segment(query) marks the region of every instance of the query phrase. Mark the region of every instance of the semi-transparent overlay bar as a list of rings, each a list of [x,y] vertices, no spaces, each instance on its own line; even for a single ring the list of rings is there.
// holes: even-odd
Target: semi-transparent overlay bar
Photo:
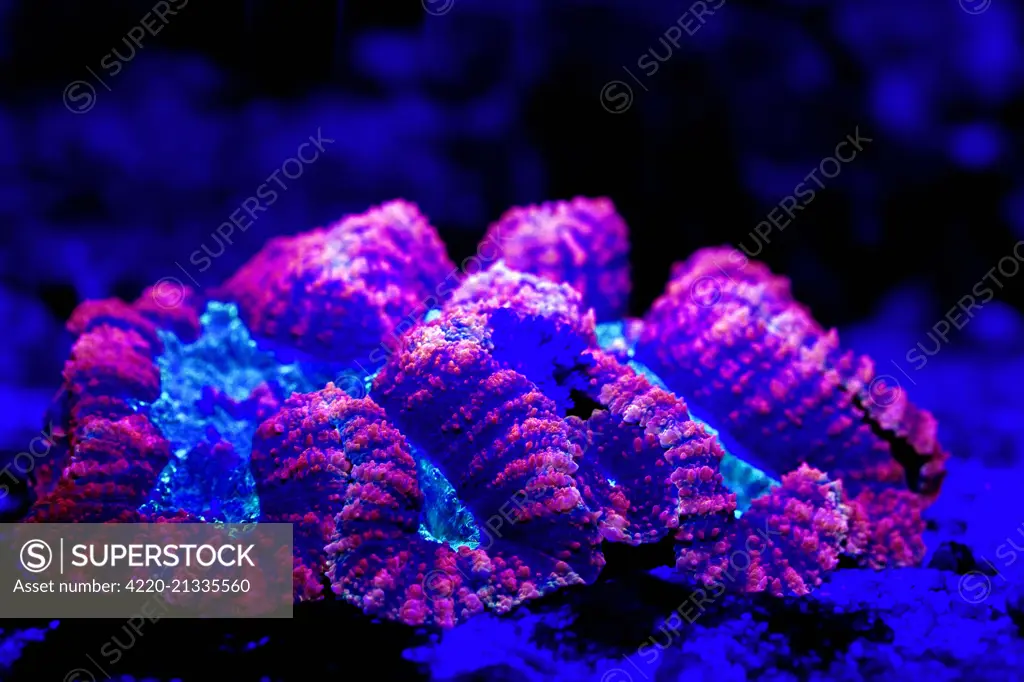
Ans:
[[[292,618],[293,528],[291,524],[214,524],[190,523],[129,524],[0,524],[0,618]]]

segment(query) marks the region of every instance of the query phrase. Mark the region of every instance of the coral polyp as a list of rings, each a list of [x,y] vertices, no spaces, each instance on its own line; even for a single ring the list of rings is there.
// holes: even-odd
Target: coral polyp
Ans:
[[[198,332],[198,319],[187,311],[173,316],[144,307],[149,298],[145,293],[134,305],[115,300],[85,302],[72,315],[67,328],[77,337],[63,372],[64,384],[55,398],[52,418],[57,420],[56,432],[60,433],[56,458],[40,467],[35,488],[37,500],[29,513],[28,520],[50,522],[78,522],[139,519],[139,507],[144,504],[160,472],[170,459],[170,444],[147,415],[139,413],[135,405],[155,401],[160,395],[160,373],[155,359],[164,349],[158,332],[159,324],[174,321],[186,337]]]
[[[373,394],[422,455],[450,481],[456,495],[478,520],[483,539],[478,549],[460,548],[450,560],[438,546],[429,551],[435,571],[453,572],[453,596],[459,596],[458,586],[468,585],[476,596],[462,610],[478,602],[501,612],[529,597],[539,596],[557,586],[593,581],[603,565],[596,514],[585,505],[574,477],[580,450],[554,401],[544,395],[526,376],[504,365],[492,355],[483,313],[468,313],[458,307],[409,333],[376,380]],[[415,547],[428,541],[412,537]]]
[[[384,422],[382,411],[369,400],[352,398],[331,384],[322,390],[305,394],[295,394],[285,401],[280,412],[260,424],[255,436],[251,460],[252,470],[261,504],[260,521],[294,523],[294,585],[296,599],[321,598],[324,586],[320,580],[326,569],[326,547],[334,538],[336,518],[345,506],[344,500],[353,476],[355,451],[365,447],[391,459],[399,458],[406,447],[402,437]]]
[[[944,476],[945,453],[936,439],[937,425],[931,414],[914,406],[893,378],[878,374],[871,360],[841,349],[835,330],[825,331],[791,295],[788,282],[734,249],[704,249],[674,268],[667,290],[648,312],[635,357],[658,374],[671,389],[687,396],[699,411],[757,458],[761,468],[780,474],[806,463],[843,482],[843,492],[854,510],[855,527],[848,551],[869,565],[912,565],[923,557],[921,510],[935,498]],[[879,523],[889,531],[879,533]]]
[[[480,248],[488,267],[458,277],[436,232],[412,204],[395,200],[313,232],[274,239],[207,299],[188,291],[170,306],[154,288],[133,304],[110,300],[83,303],[67,325],[77,337],[52,414],[56,455],[40,467],[29,521],[257,521],[294,524],[293,591],[298,602],[337,596],[371,616],[429,628],[448,628],[487,610],[499,614],[566,586],[594,583],[607,565],[606,547],[672,543],[676,570],[703,590],[805,595],[837,568],[844,553],[869,566],[914,565],[923,555],[921,510],[939,494],[947,455],[936,441],[936,421],[877,373],[871,360],[848,353],[792,298],[787,281],[730,249],[705,249],[674,268],[667,290],[642,320],[622,319],[629,291],[628,234],[609,199],[579,199],[511,210],[492,226]]]
[[[397,199],[356,215],[347,216],[333,225],[294,236],[274,238],[214,294],[218,299],[235,302],[247,326],[256,336],[323,360],[377,363],[381,341],[394,341],[407,320],[414,319],[440,303],[437,297],[438,288],[455,270],[436,232],[415,205]]]
[[[553,201],[531,206],[511,208],[490,227],[480,246],[482,257],[487,248],[494,248],[512,269],[540,276],[551,281],[568,283],[581,293],[588,308],[593,308],[600,321],[617,319],[624,314],[631,286],[630,280],[628,231],[624,220],[618,213],[610,199],[577,197],[568,201]]]

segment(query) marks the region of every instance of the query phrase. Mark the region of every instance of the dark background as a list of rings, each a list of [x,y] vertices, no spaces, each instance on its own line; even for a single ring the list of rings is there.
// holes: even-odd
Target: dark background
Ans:
[[[918,405],[935,412],[951,461],[941,500],[928,511],[928,565],[945,551],[945,568],[837,572],[831,596],[819,601],[740,601],[707,621],[672,655],[681,679],[718,679],[741,662],[752,671],[802,665],[800,657],[828,657],[855,639],[867,671],[916,679],[1007,678],[1022,640],[1007,636],[1008,584],[1024,585],[1024,563],[999,568],[992,600],[966,604],[957,582],[974,563],[949,571],[949,540],[980,562],[1023,531],[1018,505],[1022,472],[1024,275],[1014,277],[917,372],[902,358],[934,325],[1024,238],[1024,166],[1020,159],[1024,105],[1024,7],[1010,0],[727,0],[693,36],[683,33],[670,55],[659,40],[690,10],[691,0],[362,0],[358,2],[191,0],[109,77],[100,64],[115,49],[128,56],[125,39],[156,1],[0,0],[0,466],[37,437],[71,343],[62,326],[79,301],[116,296],[134,300],[144,287],[188,268],[204,290],[219,283],[274,235],[300,232],[398,196],[417,202],[438,228],[455,263],[472,254],[487,225],[510,206],[581,195],[610,195],[632,230],[633,315],[641,315],[663,288],[671,265],[703,245],[754,245],[748,234],[848,135],[858,130],[871,141],[783,232],[774,231],[758,257],[793,280],[794,291],[823,324],[840,328],[844,345],[872,355]],[[239,679],[328,679],[370,663],[386,678],[411,679],[407,629],[390,623],[370,625],[345,604],[300,604],[295,619],[274,630],[261,621],[164,622],[148,633],[110,673],[158,674],[163,679],[208,679],[215,664]],[[606,649],[610,640],[628,640],[627,654],[648,636],[651,622],[684,598],[662,581],[558,591],[549,601],[578,601],[579,625],[532,626],[543,605],[520,610],[521,622],[481,616],[441,644],[433,667],[541,666],[565,637]],[[89,680],[74,676],[124,623],[55,622],[0,624],[0,678]],[[202,274],[188,260],[218,228],[317,129],[335,142]],[[871,602],[872,615],[863,628],[827,613],[837,594],[840,602]],[[633,88],[629,109],[611,114],[600,93],[617,79]],[[75,114],[62,96],[75,80],[95,89],[95,106]],[[636,63],[653,49],[665,60],[650,77]],[[766,626],[786,633],[776,650],[762,639]],[[0,499],[0,518],[17,517],[11,497]],[[573,679],[560,669],[549,679]]]
[[[301,231],[396,196],[417,202],[440,230],[456,262],[471,254],[486,225],[511,205],[579,195],[610,195],[631,226],[634,279],[633,314],[640,315],[662,290],[670,265],[704,244],[753,244],[747,234],[855,128],[873,140],[784,232],[774,231],[759,257],[793,279],[795,291],[824,325],[846,326],[868,316],[887,292],[908,282],[916,284],[923,318],[937,320],[1024,237],[1024,169],[1018,158],[1024,77],[1019,11],[1002,1],[973,16],[956,2],[727,2],[692,36],[685,34],[655,74],[645,77],[636,62],[650,49],[667,54],[659,38],[689,10],[690,2],[621,3],[455,0],[454,5],[403,0],[382,3],[189,1],[110,78],[99,64],[115,48],[129,56],[124,37],[155,4],[150,2],[45,2],[3,2],[0,19],[3,107],[0,111],[0,297],[4,326],[0,397],[10,414],[2,443],[36,426],[68,350],[60,328],[75,305],[85,298],[134,297],[148,284],[175,274],[220,225],[310,133],[337,140],[199,280],[204,289],[219,282],[273,235]],[[78,79],[94,84],[97,100],[87,113],[71,113],[61,101],[65,86]],[[608,113],[600,97],[603,85],[618,78],[631,83],[635,97],[627,112]],[[1023,278],[1009,281],[998,298],[1019,308],[1024,300]],[[623,66],[642,79],[646,92],[624,74]],[[88,69],[103,77],[111,91],[97,84]]]

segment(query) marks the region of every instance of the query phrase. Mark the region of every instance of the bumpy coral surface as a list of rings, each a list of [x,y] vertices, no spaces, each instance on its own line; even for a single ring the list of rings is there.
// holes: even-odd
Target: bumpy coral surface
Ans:
[[[455,270],[436,231],[414,205],[397,199],[357,215],[351,215],[330,226],[294,236],[274,238],[214,294],[216,298],[236,302],[248,327],[257,337],[272,340],[325,360],[358,362],[368,366],[376,360],[382,340],[392,341],[396,328],[407,319],[416,320],[439,303],[441,285]]]
[[[607,200],[578,199],[510,211],[488,232],[480,256],[492,265],[449,286],[455,273],[435,232],[412,204],[396,200],[314,232],[273,240],[216,293],[227,303],[153,288],[131,305],[116,301],[85,302],[67,325],[77,337],[51,417],[55,456],[38,469],[30,521],[269,521],[295,524],[294,595],[297,600],[321,599],[330,591],[368,614],[417,626],[448,628],[485,610],[500,614],[562,586],[595,582],[605,564],[604,543],[645,544],[674,541],[677,569],[698,584],[702,600],[726,591],[805,595],[820,583],[845,551],[869,566],[912,564],[923,555],[921,509],[939,492],[945,455],[935,438],[935,421],[862,358],[840,350],[835,332],[825,332],[790,295],[788,281],[726,249],[708,249],[676,267],[666,293],[643,320],[619,320],[628,290],[626,227]],[[483,251],[500,245],[503,259]]]
[[[781,474],[805,462],[841,480],[857,525],[851,536],[850,551],[871,565],[914,565],[923,555],[921,509],[935,497],[944,475],[945,454],[936,438],[937,425],[930,414],[913,406],[893,378],[878,374],[871,359],[840,350],[836,330],[824,331],[805,308],[792,299],[788,281],[730,248],[705,249],[675,267],[666,291],[649,312],[635,354],[675,391],[687,396],[699,412],[757,455],[761,468]]]
[[[459,500],[473,513],[486,539],[486,547],[451,549],[436,543],[432,545],[412,537],[411,558],[437,573],[443,596],[456,601],[452,606],[445,599],[437,600],[433,614],[443,625],[454,605],[457,614],[472,612],[477,602],[500,611],[558,586],[592,581],[605,561],[599,551],[598,516],[585,505],[574,478],[578,448],[568,424],[560,417],[555,404],[522,374],[504,367],[488,352],[482,314],[464,314],[458,307],[454,312],[411,332],[376,381],[373,394],[422,455],[449,480]]]
[[[583,295],[586,306],[594,309],[599,320],[618,319],[625,311],[630,290],[628,229],[610,199],[577,197],[569,201],[558,201],[510,209],[490,227],[480,246],[481,256],[495,249],[511,268],[538,275],[552,281],[569,283]]]
[[[587,363],[584,352],[596,343],[594,313],[584,307],[581,293],[565,284],[556,284],[536,276],[511,270],[500,260],[487,270],[467,277],[453,293],[447,308],[448,320],[458,326],[473,329],[476,337],[496,360],[526,376],[564,411],[572,402],[570,392],[573,387],[570,377]]]
[[[56,459],[39,467],[36,482],[36,501],[28,520],[51,522],[88,522],[139,519],[138,508],[144,503],[158,475],[170,458],[170,445],[146,414],[139,414],[135,405],[156,400],[160,390],[160,375],[155,358],[164,350],[157,325],[172,322],[187,335],[196,335],[199,325],[195,314],[186,308],[172,315],[152,304],[149,290],[134,305],[115,300],[85,302],[76,309],[68,323],[68,330],[77,337],[63,372],[64,383],[54,402],[55,435],[59,446]]]
[[[735,522],[736,496],[725,487],[720,470],[724,452],[713,431],[691,417],[686,403],[614,355],[595,348],[597,339],[592,316],[566,320],[565,313],[581,309],[581,295],[571,287],[551,285],[531,275],[514,273],[498,262],[491,270],[468,278],[454,294],[442,322],[460,330],[473,329],[495,359],[517,368],[537,384],[560,396],[567,388],[573,401],[595,407],[584,421],[574,416],[566,420],[581,448],[576,478],[586,504],[598,512],[604,539],[633,545],[656,542],[672,532],[677,543],[678,567],[705,583],[724,587],[721,577],[729,560],[726,550],[754,535],[747,522]],[[816,534],[821,545],[774,543],[767,538],[757,547],[761,553],[772,557],[773,567],[786,572],[787,581],[769,581],[764,567],[751,572],[752,577],[730,581],[730,587],[737,590],[806,594],[836,562],[832,560],[846,534]],[[806,497],[813,512],[824,510],[845,524],[845,512],[837,513],[833,499]],[[531,351],[545,360],[530,364],[520,360]],[[530,334],[543,321],[544,334]],[[537,338],[535,343],[525,347],[524,340]],[[777,514],[784,520],[787,508]],[[814,552],[810,558],[796,555]]]
[[[367,399],[353,399],[332,384],[322,390],[306,394],[294,394],[285,402],[281,411],[260,425],[255,436],[251,460],[252,470],[261,504],[260,521],[294,524],[294,585],[296,599],[310,599],[322,596],[323,586],[321,579],[326,567],[325,547],[334,537],[336,517],[344,508],[344,498],[353,474],[353,452],[366,448],[382,457],[397,458],[405,447],[403,438],[383,421],[383,414],[377,406]]]
[[[595,410],[585,424],[587,435],[587,465],[594,467],[585,476],[598,507],[606,509],[606,536],[613,540],[636,544],[656,541],[681,527],[680,539],[688,543],[710,546],[723,533],[723,525],[732,520],[735,507],[734,496],[723,486],[719,468],[724,452],[716,439],[699,424],[691,420],[685,403],[670,393],[652,385],[648,380],[602,351],[590,351],[587,355],[594,359],[581,390],[603,409]]]
[[[751,507],[738,521],[738,527],[732,536],[728,564],[719,566],[720,572],[712,576],[711,584],[727,587],[731,582],[743,580],[745,592],[767,591],[776,595],[791,594],[804,595],[820,584],[827,573],[838,566],[840,551],[848,536],[848,510],[842,505],[841,484],[837,481],[830,481],[823,473],[805,465],[782,477],[781,486],[754,500]]]

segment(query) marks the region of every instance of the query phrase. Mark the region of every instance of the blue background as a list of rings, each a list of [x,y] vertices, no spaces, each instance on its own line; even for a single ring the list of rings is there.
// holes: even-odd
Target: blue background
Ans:
[[[854,129],[872,140],[784,231],[774,230],[758,257],[792,279],[795,293],[825,326],[838,326],[845,346],[871,354],[919,404],[937,413],[952,460],[945,494],[930,512],[929,560],[940,542],[954,540],[989,558],[1024,522],[1019,500],[1024,478],[1024,320],[1024,276],[999,277],[1004,286],[917,371],[904,358],[953,307],[1024,239],[1024,7],[1006,0],[725,1],[693,34],[672,32],[690,10],[691,2],[416,0],[354,3],[191,0],[138,47],[123,41],[154,3],[45,1],[0,3],[0,449],[11,457],[37,435],[70,345],[62,324],[81,300],[117,296],[132,299],[147,285],[187,269],[203,289],[217,284],[275,235],[297,233],[396,196],[415,201],[438,227],[456,263],[471,254],[488,223],[509,206],[578,195],[610,195],[631,228],[634,288],[630,312],[640,316],[663,288],[671,265],[702,245],[748,244],[752,229]],[[336,141],[203,273],[187,262],[196,249],[218,247],[210,235],[316,131]],[[977,669],[966,628],[985,619],[973,611],[960,622],[925,627],[897,620],[922,657],[933,641],[944,641],[943,669]],[[1022,584],[1019,562],[982,607],[1008,612],[1000,589]],[[905,582],[913,570],[884,581],[909,604],[925,599]],[[477,641],[514,641],[496,620]],[[474,660],[464,645],[433,668]],[[612,80],[628,86],[628,101],[604,97]],[[869,575],[853,590],[879,601]],[[724,624],[716,642],[738,641]],[[1003,644],[1003,662],[1020,639]],[[21,651],[10,638],[0,650]]]

